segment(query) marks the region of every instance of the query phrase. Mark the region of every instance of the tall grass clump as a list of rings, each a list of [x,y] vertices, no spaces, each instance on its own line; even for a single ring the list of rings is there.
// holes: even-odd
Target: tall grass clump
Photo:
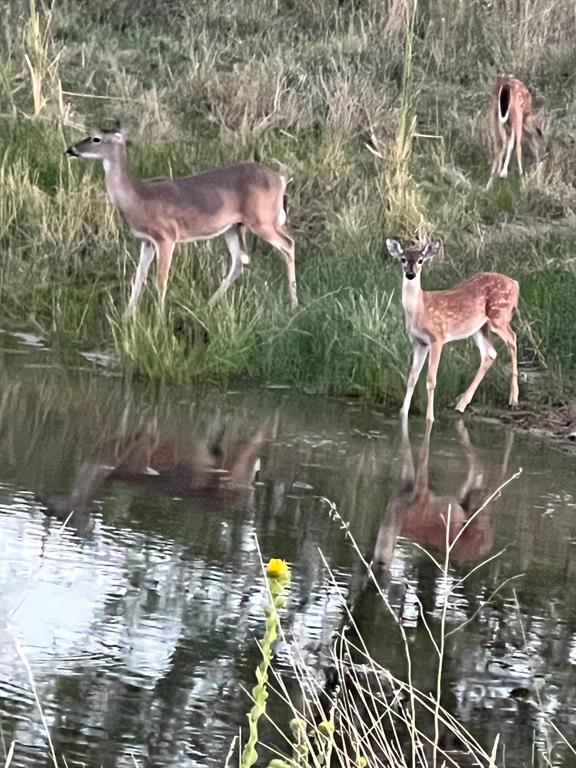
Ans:
[[[570,0],[484,3],[473,0],[363,0],[353,3],[321,0],[312,7],[283,0],[209,0],[198,13],[182,0],[164,6],[132,0],[91,4],[87,0],[15,3],[0,0],[3,23],[0,51],[0,324],[7,327],[39,329],[65,348],[115,348],[121,369],[146,377],[183,378],[200,375],[290,383],[329,392],[398,401],[410,352],[402,327],[398,275],[387,261],[383,242],[388,235],[409,241],[441,237],[447,259],[425,277],[426,288],[445,288],[479,270],[497,268],[520,280],[521,300],[518,324],[521,358],[528,359],[537,347],[542,365],[571,375],[574,355],[554,329],[570,322],[572,308],[548,299],[555,294],[554,272],[574,273],[572,242],[576,234],[576,188],[572,147],[576,112],[576,59],[570,32],[576,22],[576,8]],[[106,199],[100,166],[63,157],[66,145],[120,113],[130,131],[129,161],[137,176],[183,175],[237,160],[259,160],[288,177],[289,227],[296,240],[300,309],[290,313],[283,264],[264,243],[250,241],[252,263],[218,307],[206,305],[226,269],[228,256],[223,241],[177,247],[168,288],[168,315],[160,322],[152,289],[146,293],[136,324],[122,320],[139,246]],[[538,166],[526,158],[527,178],[521,185],[515,172],[485,191],[491,153],[486,112],[488,94],[497,73],[513,71],[531,86],[548,141],[547,155]],[[448,403],[477,366],[474,350],[461,344],[443,358],[438,390]],[[503,396],[503,354],[479,396],[491,400]],[[533,290],[535,270],[549,291]]]
[[[413,64],[415,39],[415,25],[418,12],[418,0],[404,0],[394,4],[393,9],[397,14],[392,14],[387,24],[388,31],[403,32],[401,40],[402,74],[398,100],[396,136],[392,145],[388,150],[380,146],[376,154],[383,161],[382,166],[383,196],[389,215],[389,224],[393,229],[408,233],[418,238],[422,238],[427,230],[422,193],[415,181],[411,168],[413,147],[417,131],[417,104],[421,85],[416,84]],[[377,148],[379,143],[377,138],[373,136],[373,141]]]
[[[60,107],[61,116],[63,112],[62,90],[59,75],[59,62],[62,52],[62,46],[55,43],[52,31],[54,16],[54,6],[49,6],[41,2],[37,4],[36,0],[29,0],[29,14],[24,26],[22,42],[24,60],[28,69],[33,106],[33,117],[40,117],[44,112],[51,98],[56,98]]]

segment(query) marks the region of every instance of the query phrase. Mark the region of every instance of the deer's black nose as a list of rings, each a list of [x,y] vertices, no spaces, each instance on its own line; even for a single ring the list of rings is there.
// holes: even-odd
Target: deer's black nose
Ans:
[[[406,273],[406,278],[410,280],[414,279],[416,275],[414,274],[416,273]]]
[[[77,157],[79,156],[77,152],[73,146],[71,146],[66,150],[66,154],[71,156],[73,157]]]

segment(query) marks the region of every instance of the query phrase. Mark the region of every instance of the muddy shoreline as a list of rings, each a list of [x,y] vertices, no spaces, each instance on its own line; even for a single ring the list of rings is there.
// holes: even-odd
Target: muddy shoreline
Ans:
[[[548,405],[538,408],[530,407],[526,404],[521,403],[519,408],[498,412],[487,413],[486,417],[506,425],[552,442],[564,451],[576,453],[576,399],[557,405]]]

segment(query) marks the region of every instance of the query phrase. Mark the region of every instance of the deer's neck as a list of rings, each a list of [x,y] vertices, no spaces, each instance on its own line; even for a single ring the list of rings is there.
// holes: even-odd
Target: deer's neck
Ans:
[[[412,280],[408,280],[404,275],[402,286],[402,302],[405,313],[407,325],[409,329],[412,324],[418,320],[423,304],[423,294],[421,286],[421,281],[420,274],[417,274]]]
[[[134,194],[134,180],[130,173],[127,160],[126,151],[123,146],[119,146],[113,158],[103,160],[107,193],[113,205],[122,210],[129,206]]]

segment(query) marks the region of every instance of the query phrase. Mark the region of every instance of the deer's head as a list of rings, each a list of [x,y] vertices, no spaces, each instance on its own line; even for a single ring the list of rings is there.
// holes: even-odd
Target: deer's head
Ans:
[[[441,250],[441,245],[440,241],[429,241],[421,248],[417,246],[411,246],[404,250],[396,240],[391,239],[387,239],[386,244],[389,254],[394,258],[399,260],[401,264],[404,276],[409,280],[414,279],[420,272],[423,264],[435,257]]]
[[[75,144],[70,146],[65,153],[73,157],[80,157],[85,159],[104,160],[111,160],[115,155],[119,147],[125,144],[125,135],[120,126],[119,122],[116,122],[114,129],[97,131]]]

